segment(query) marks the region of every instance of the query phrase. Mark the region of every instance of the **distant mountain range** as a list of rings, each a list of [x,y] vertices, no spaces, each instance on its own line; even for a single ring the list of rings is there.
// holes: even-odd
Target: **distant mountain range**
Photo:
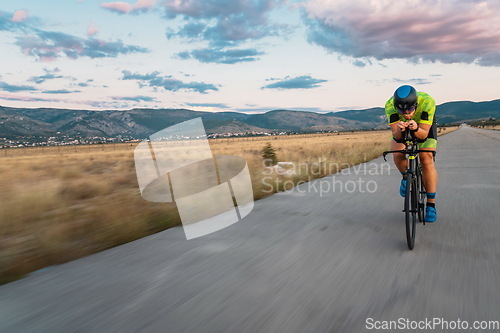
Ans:
[[[135,109],[124,111],[95,111],[41,108],[35,109],[0,107],[0,137],[8,138],[29,137],[46,137],[61,134],[82,137],[123,137],[144,138],[155,132],[189,119],[202,117],[206,129],[209,134],[273,132],[297,132],[338,131],[388,128],[383,108],[375,108],[325,113],[323,114],[303,111],[275,110],[260,114],[247,114],[235,112],[206,112],[183,109]],[[486,118],[500,118],[500,100],[485,102],[451,102],[438,105],[437,120],[439,124],[455,123]]]

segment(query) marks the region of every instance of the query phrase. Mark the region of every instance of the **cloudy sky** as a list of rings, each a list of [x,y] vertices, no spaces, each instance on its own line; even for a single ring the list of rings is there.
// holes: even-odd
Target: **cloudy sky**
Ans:
[[[262,112],[280,108],[325,112],[382,106],[400,84],[409,84],[432,95],[438,104],[456,100],[484,101],[500,98],[500,2],[492,0],[235,0],[128,0],[115,2],[98,0],[17,0],[0,2],[0,105],[15,107],[49,107],[99,110],[141,108],[185,108],[210,111]]]

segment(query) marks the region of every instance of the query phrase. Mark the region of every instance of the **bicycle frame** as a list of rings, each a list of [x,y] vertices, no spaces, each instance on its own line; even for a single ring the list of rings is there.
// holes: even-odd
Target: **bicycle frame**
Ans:
[[[419,221],[425,224],[423,213],[424,206],[423,202],[426,194],[423,188],[423,183],[418,156],[421,152],[433,152],[433,158],[435,158],[436,151],[422,150],[417,148],[419,141],[411,135],[410,131],[406,130],[404,133],[404,139],[405,149],[399,150],[387,151],[383,153],[383,157],[386,162],[386,155],[392,153],[401,153],[408,157],[408,165],[404,177],[406,180],[406,185],[407,189],[405,197],[405,202],[403,212],[405,213],[407,242],[410,250],[412,250],[414,246],[415,236],[415,227],[417,216]]]

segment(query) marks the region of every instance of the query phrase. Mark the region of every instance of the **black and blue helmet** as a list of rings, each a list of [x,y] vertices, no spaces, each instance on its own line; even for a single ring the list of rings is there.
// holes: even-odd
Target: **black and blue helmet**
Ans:
[[[407,85],[403,85],[396,90],[394,94],[393,101],[395,109],[400,113],[406,110],[412,111],[416,108],[417,104],[417,91],[411,86]]]

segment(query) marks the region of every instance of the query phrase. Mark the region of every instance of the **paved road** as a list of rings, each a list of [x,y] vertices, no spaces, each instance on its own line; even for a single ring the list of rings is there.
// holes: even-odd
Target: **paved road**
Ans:
[[[378,159],[362,166],[345,170],[341,173],[256,202],[254,210],[246,219],[219,232],[186,242],[182,229],[176,228],[91,256],[35,273],[24,279],[0,287],[0,332],[356,332],[365,331],[367,323],[402,319],[417,320],[440,318],[450,321],[500,320],[500,200],[500,132],[463,128],[440,138],[437,166],[441,177],[438,195],[439,223],[418,227],[416,249],[409,251],[406,245],[401,199],[398,193],[399,174]]]

